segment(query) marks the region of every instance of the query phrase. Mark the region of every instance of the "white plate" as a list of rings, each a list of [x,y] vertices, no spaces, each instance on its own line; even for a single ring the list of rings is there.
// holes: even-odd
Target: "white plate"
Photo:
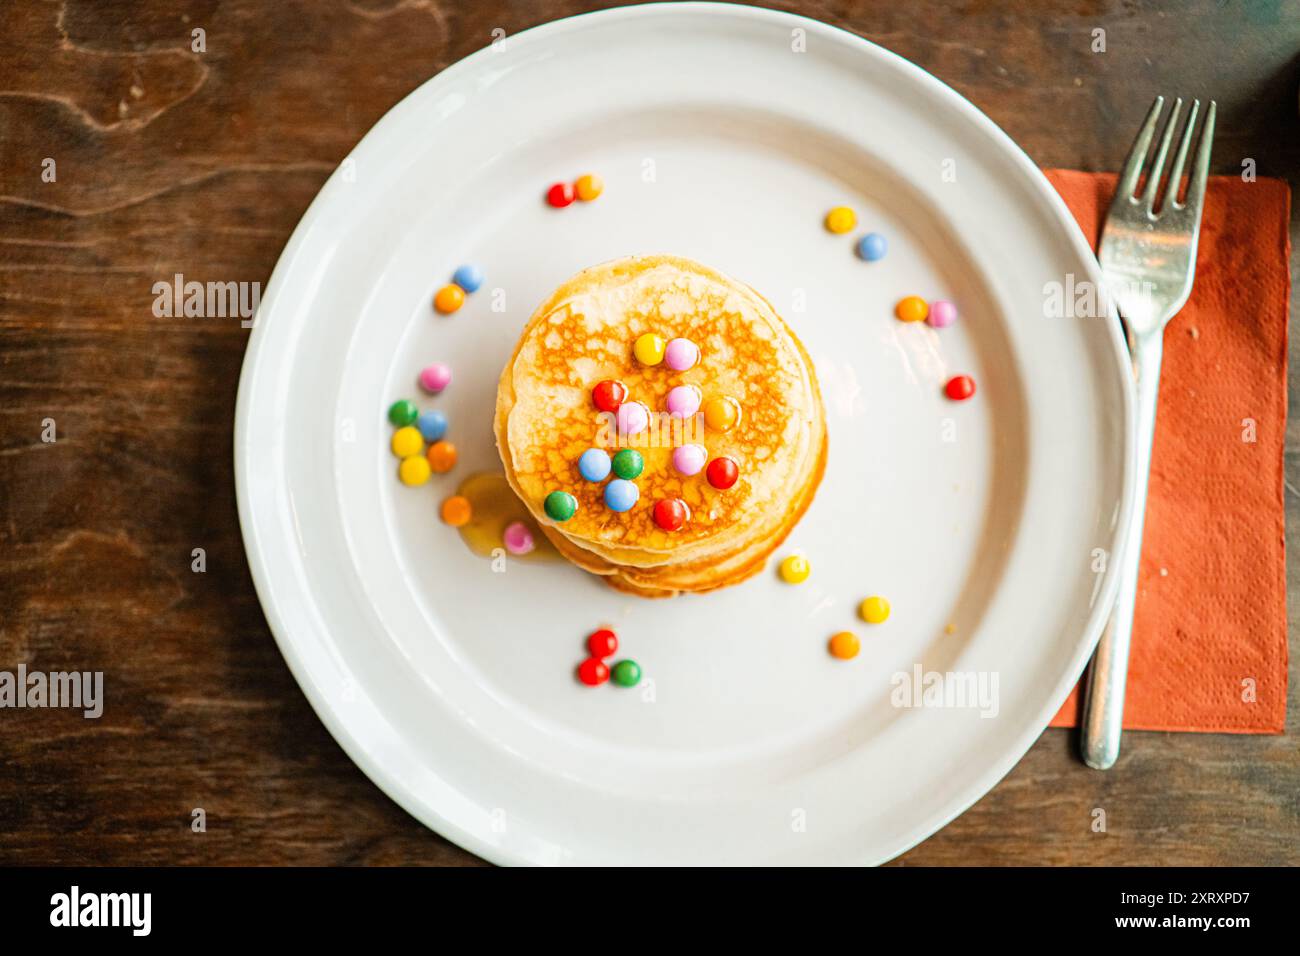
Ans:
[[[252,572],[273,633],[309,700],[346,751],[391,797],[429,826],[488,860],[506,863],[872,863],[887,860],[933,832],[988,790],[1032,744],[1079,675],[1100,630],[1114,577],[1093,572],[1095,549],[1113,553],[1130,497],[1130,386],[1112,321],[1044,317],[1045,284],[1098,280],[1096,264],[1060,200],[1028,159],[974,107],[916,67],[855,36],[803,18],[753,8],[692,4],[617,9],[531,29],[446,70],[392,109],[326,184],[289,242],[268,287],[243,370],[236,420],[237,495]],[[778,554],[805,551],[815,571],[800,588],[779,583],[774,570],[722,593],[655,602],[620,595],[571,566],[510,563],[498,574],[437,520],[438,504],[465,475],[497,466],[489,425],[497,375],[530,311],[557,284],[583,266],[639,251],[692,256],[752,284],[787,317],[814,358],[829,413],[830,465],[813,507]],[[455,472],[417,490],[398,485],[384,411],[402,395],[447,411],[462,459]],[[999,712],[892,706],[892,674],[922,670],[997,675]],[[586,632],[609,621],[647,676],[640,689],[584,688],[573,679]],[[892,303],[910,292],[959,303],[960,323],[943,331],[896,322]],[[488,281],[453,318],[432,313],[431,294],[464,261],[482,264]],[[600,200],[555,211],[541,201],[547,184],[589,171],[607,181]],[[417,393],[416,373],[432,359],[451,363],[456,380],[437,400]],[[853,239],[868,228],[889,237],[888,258],[870,265],[853,256]],[[894,604],[890,622],[873,628],[855,619],[857,601],[876,592]],[[848,627],[863,636],[862,655],[847,663],[827,655],[827,636]],[[826,233],[821,216],[840,202],[857,208],[861,225],[851,236]],[[941,385],[955,371],[973,374],[980,391],[970,403],[948,403]]]

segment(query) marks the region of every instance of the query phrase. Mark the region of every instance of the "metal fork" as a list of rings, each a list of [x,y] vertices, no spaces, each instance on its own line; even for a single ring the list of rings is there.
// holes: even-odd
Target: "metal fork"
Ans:
[[[1166,123],[1141,195],[1134,195],[1164,106],[1164,97],[1157,97],[1128,155],[1102,230],[1099,257],[1108,290],[1125,323],[1137,388],[1137,494],[1130,521],[1127,550],[1122,554],[1117,602],[1096,651],[1087,681],[1082,732],[1082,755],[1089,767],[1108,770],[1118,758],[1132,625],[1137,588],[1165,325],[1185,305],[1191,290],[1215,124],[1216,104],[1211,100],[1203,124],[1184,202],[1176,201],[1200,106],[1194,100],[1164,191],[1160,190],[1164,165],[1184,101],[1177,99]]]

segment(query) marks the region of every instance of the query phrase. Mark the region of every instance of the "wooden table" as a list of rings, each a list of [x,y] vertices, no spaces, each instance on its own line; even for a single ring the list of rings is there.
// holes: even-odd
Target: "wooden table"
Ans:
[[[425,80],[492,38],[599,5],[553,0],[528,2],[160,0],[127,5],[11,0],[0,8],[0,669],[104,670],[111,704],[99,722],[65,711],[0,711],[0,863],[473,864],[477,859],[417,824],[368,781],[325,731],[285,666],[265,623],[246,565],[234,499],[231,456],[233,404],[248,331],[235,319],[155,318],[153,283],[187,277],[264,283],[298,218],[341,158],[386,110]],[[923,66],[973,100],[1044,166],[1116,169],[1138,118],[1156,91],[1219,99],[1218,172],[1237,172],[1252,157],[1261,175],[1300,176],[1297,88],[1300,10],[1295,4],[1191,2],[1175,14],[1148,2],[1050,2],[1031,15],[1012,3],[807,2],[782,5],[853,30]],[[1047,731],[1016,769],[972,810],[898,861],[904,864],[1300,863],[1300,704],[1293,664],[1288,737],[1132,733],[1119,768],[1103,775],[1081,766],[1068,733]],[[1093,808],[1107,811],[1107,833],[1092,832]],[[43,420],[54,418],[58,441],[42,442]],[[206,833],[191,829],[194,808],[206,811]],[[194,548],[206,552],[206,573],[192,572]],[[1096,28],[1105,29],[1106,52],[1091,51]],[[1297,467],[1294,414],[1287,473]],[[204,30],[205,51],[193,52],[193,30]],[[1300,610],[1293,562],[1290,608]],[[1293,542],[1297,497],[1287,497]]]

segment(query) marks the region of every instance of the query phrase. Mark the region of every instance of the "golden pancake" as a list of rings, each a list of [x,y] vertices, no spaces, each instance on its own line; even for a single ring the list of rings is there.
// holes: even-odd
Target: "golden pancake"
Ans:
[[[827,456],[824,412],[812,364],[797,339],[768,303],[752,289],[698,263],[676,256],[624,258],[587,269],[567,281],[533,314],[500,378],[495,421],[496,438],[508,481],[562,555],[623,589],[653,597],[726,586],[754,574],[807,508],[819,482]],[[629,511],[615,511],[604,504],[605,482],[584,481],[576,464],[585,450],[601,447],[611,454],[624,447],[633,447],[644,457],[644,470],[632,480],[640,495]],[[670,417],[665,408],[670,389],[694,385],[702,399],[728,398],[740,408],[739,420],[726,431],[704,426],[703,416]],[[685,476],[673,468],[673,448],[685,443],[703,444],[710,460],[723,455],[737,462],[740,479],[725,491],[711,486],[703,473]],[[650,426],[632,435],[619,431],[612,416],[594,405],[591,390],[602,380],[618,380],[627,387],[627,403],[639,402],[649,410]],[[648,331],[667,339],[685,338],[699,347],[699,360],[687,371],[637,362],[633,342]],[[681,498],[691,513],[683,528],[668,531],[654,523],[653,504],[665,498]],[[574,517],[560,524],[546,515],[543,502],[552,491],[568,491],[579,503]]]

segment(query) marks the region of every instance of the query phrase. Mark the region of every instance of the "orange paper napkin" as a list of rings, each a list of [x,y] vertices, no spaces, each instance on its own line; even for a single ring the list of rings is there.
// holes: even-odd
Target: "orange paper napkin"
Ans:
[[[1285,719],[1288,658],[1285,579],[1283,455],[1287,401],[1287,331],[1289,292],[1289,188],[1283,180],[1213,177],[1208,186],[1193,292],[1187,305],[1167,326],[1124,721],[1130,729],[1240,733],[1282,733]],[[1114,188],[1115,175],[1050,169],[1046,173],[1094,247]],[[1082,689],[1076,687],[1051,726],[1076,726]]]

